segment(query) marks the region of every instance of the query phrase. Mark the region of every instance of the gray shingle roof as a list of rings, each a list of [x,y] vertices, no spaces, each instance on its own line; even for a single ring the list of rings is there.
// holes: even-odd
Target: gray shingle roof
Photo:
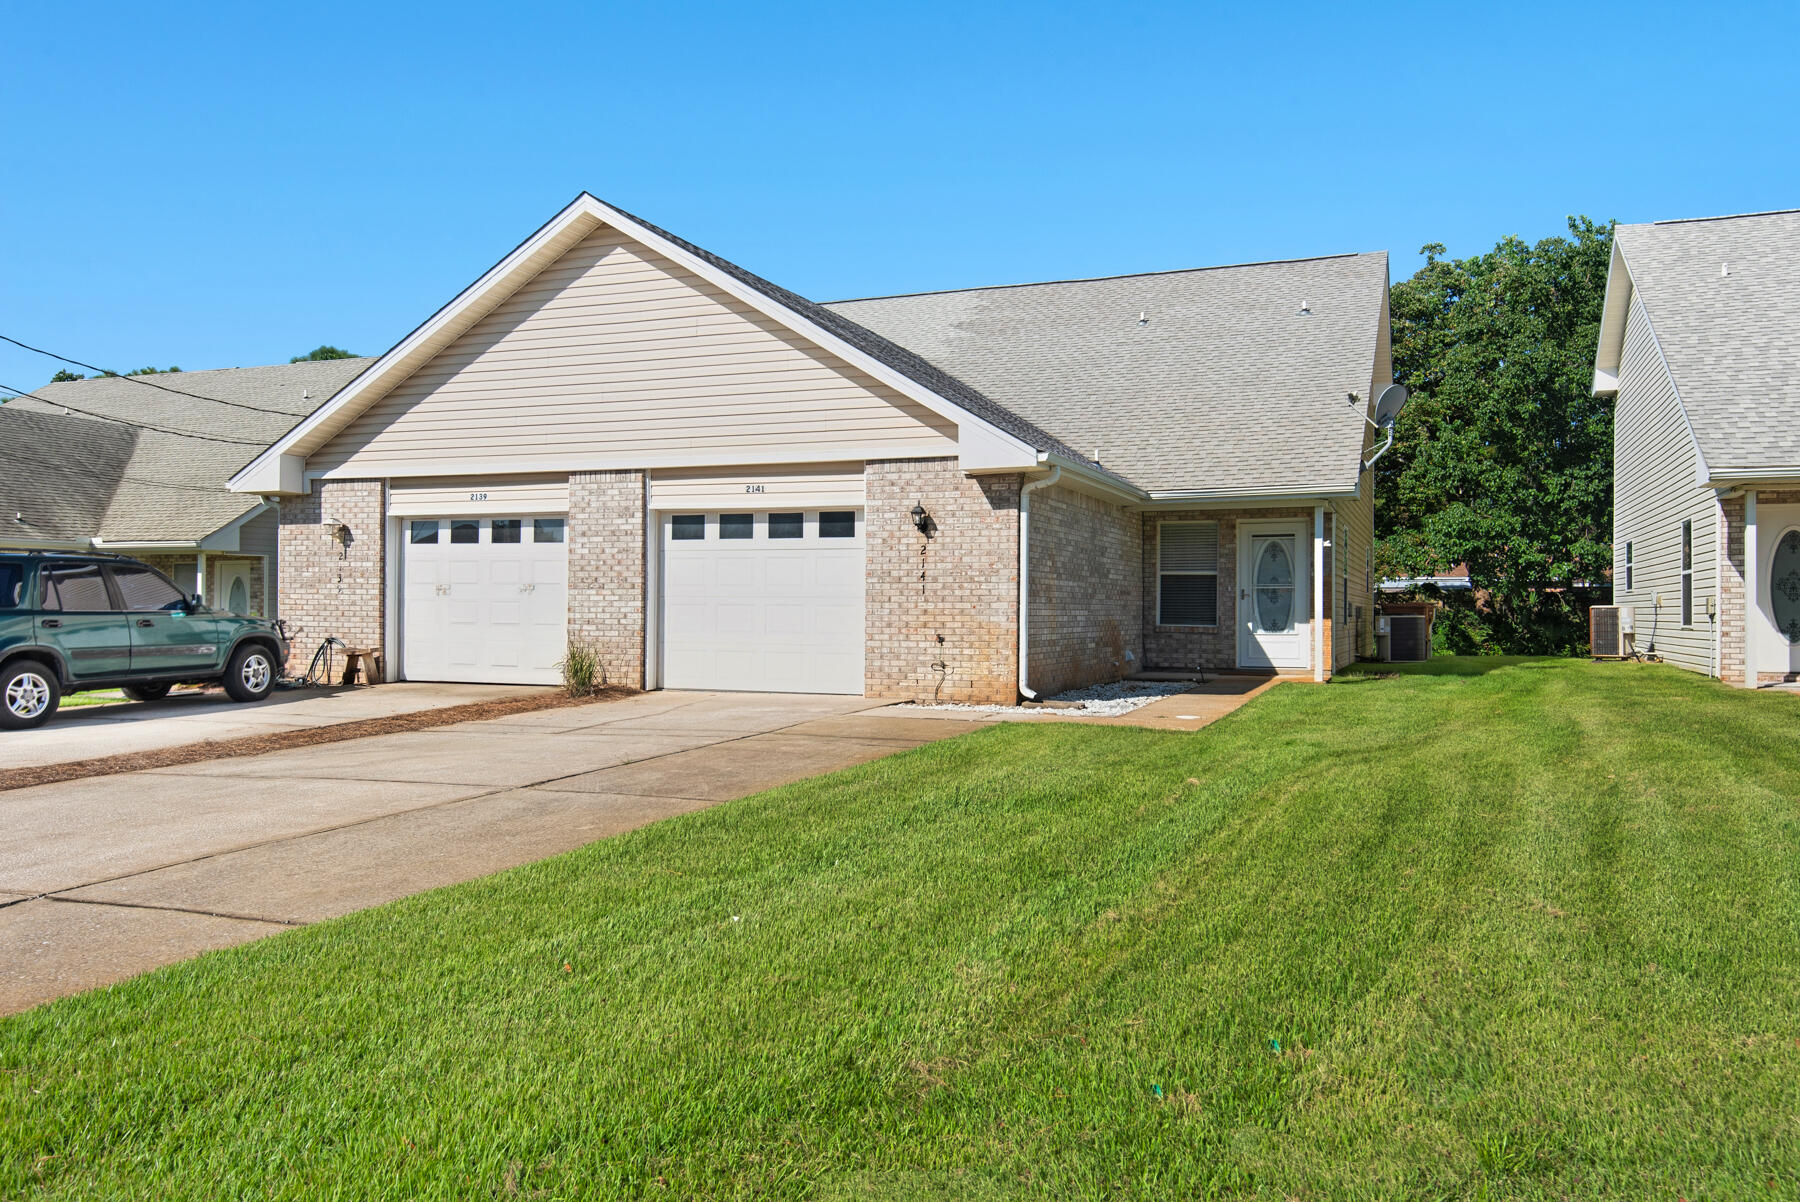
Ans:
[[[0,546],[10,539],[34,540],[85,541],[99,529],[120,478],[135,449],[135,432],[129,427],[53,413],[29,411],[13,403],[0,409]]]
[[[1161,273],[834,302],[824,307],[905,346],[999,405],[1047,431],[1148,492],[1198,490],[1267,495],[1356,489],[1366,426],[1345,395],[1367,396],[1375,366],[1378,330],[1389,272],[1385,252]]]
[[[20,455],[80,465],[94,483],[73,489],[69,510],[57,520],[84,527],[42,537],[99,537],[107,541],[199,541],[260,505],[259,497],[228,492],[225,482],[261,450],[326,401],[373,360],[360,358],[190,372],[156,377],[156,382],[204,397],[259,407],[261,412],[159,391],[118,377],[51,384],[0,409],[0,445],[20,448]],[[23,470],[0,474],[0,509],[9,514],[46,508],[46,481]],[[247,440],[243,443],[216,442],[131,427],[75,414],[61,416],[64,405],[101,415],[191,432]],[[129,454],[121,463],[115,455],[121,443]],[[91,512],[102,491],[105,499],[97,514]]]
[[[1656,335],[1708,467],[1716,471],[1800,466],[1800,313],[1800,210],[1711,219],[1617,226],[1614,235]]]

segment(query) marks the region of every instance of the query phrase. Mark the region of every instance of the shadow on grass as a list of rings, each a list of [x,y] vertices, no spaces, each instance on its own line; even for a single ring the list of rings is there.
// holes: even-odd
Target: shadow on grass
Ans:
[[[1334,683],[1362,683],[1405,676],[1446,676],[1471,677],[1512,670],[1540,670],[1578,662],[1571,657],[1537,656],[1438,656],[1426,661],[1385,663],[1381,662],[1360,661],[1334,675]]]

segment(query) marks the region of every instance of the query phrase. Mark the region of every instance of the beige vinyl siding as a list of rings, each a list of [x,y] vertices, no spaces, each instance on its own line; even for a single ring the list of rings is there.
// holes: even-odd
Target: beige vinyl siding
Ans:
[[[652,474],[650,485],[650,508],[660,510],[681,508],[713,511],[731,509],[806,509],[832,506],[861,507],[866,502],[862,463],[854,464],[789,465],[766,468],[744,468],[721,472],[714,469],[663,469]]]
[[[276,554],[276,545],[279,526],[277,513],[271,509],[244,523],[238,530],[239,550],[241,554],[265,556],[272,560]]]
[[[1614,602],[1635,606],[1636,650],[1647,654],[1654,640],[1656,654],[1677,665],[1701,672],[1713,672],[1713,625],[1706,612],[1707,597],[1715,596],[1719,507],[1713,490],[1696,485],[1697,452],[1671,380],[1639,300],[1634,296],[1628,314],[1615,411]],[[1680,622],[1680,553],[1682,520],[1693,522],[1693,624],[1684,629]],[[1625,546],[1633,546],[1633,588],[1625,589]],[[1663,602],[1659,610],[1652,602],[1660,592]]]
[[[1371,556],[1374,534],[1372,473],[1364,472],[1359,481],[1359,494],[1356,499],[1337,502],[1331,522],[1332,547],[1329,552],[1331,577],[1328,594],[1331,599],[1332,635],[1333,646],[1330,661],[1334,669],[1348,666],[1361,653],[1374,654],[1374,583]],[[1343,621],[1343,598],[1338,594],[1347,573],[1351,615],[1358,605],[1363,610],[1360,628]]]
[[[392,483],[389,492],[389,514],[397,516],[516,514],[541,514],[565,512],[569,509],[569,488],[567,475],[506,476],[408,480]]]
[[[441,464],[446,475],[483,463],[554,467],[594,459],[648,465],[680,459],[770,461],[779,453],[805,447],[804,459],[939,456],[955,453],[955,425],[875,381],[673,263],[607,227],[598,228],[308,457],[308,471],[360,476],[415,475]]]

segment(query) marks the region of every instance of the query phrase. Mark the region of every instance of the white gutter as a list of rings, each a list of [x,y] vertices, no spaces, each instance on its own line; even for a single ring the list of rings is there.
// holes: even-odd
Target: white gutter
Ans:
[[[1020,491],[1019,512],[1019,599],[1017,627],[1018,631],[1018,693],[1028,700],[1035,700],[1039,695],[1028,686],[1029,650],[1029,575],[1030,553],[1029,538],[1030,494],[1037,489],[1055,484],[1062,475],[1062,466],[1053,466],[1047,476],[1023,484]]]

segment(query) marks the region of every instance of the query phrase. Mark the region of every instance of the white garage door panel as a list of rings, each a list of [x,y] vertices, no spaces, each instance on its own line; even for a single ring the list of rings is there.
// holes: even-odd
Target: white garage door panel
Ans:
[[[497,683],[554,684],[561,680],[558,665],[566,650],[566,542],[537,542],[534,518],[517,519],[520,542],[493,542],[494,519],[464,516],[430,519],[410,518],[401,522],[402,580],[402,669],[407,679]],[[451,543],[451,528],[458,523],[475,523],[478,536],[475,542]],[[436,523],[436,541],[414,542],[414,531]]]
[[[705,514],[704,539],[672,539],[672,514],[659,515],[662,538],[662,637],[663,684],[670,688],[862,694],[863,686],[864,553],[861,512],[856,513],[856,535],[849,538],[819,538],[818,512],[808,510],[801,539],[769,539],[767,513],[755,513],[752,538],[720,539],[719,513]]]

